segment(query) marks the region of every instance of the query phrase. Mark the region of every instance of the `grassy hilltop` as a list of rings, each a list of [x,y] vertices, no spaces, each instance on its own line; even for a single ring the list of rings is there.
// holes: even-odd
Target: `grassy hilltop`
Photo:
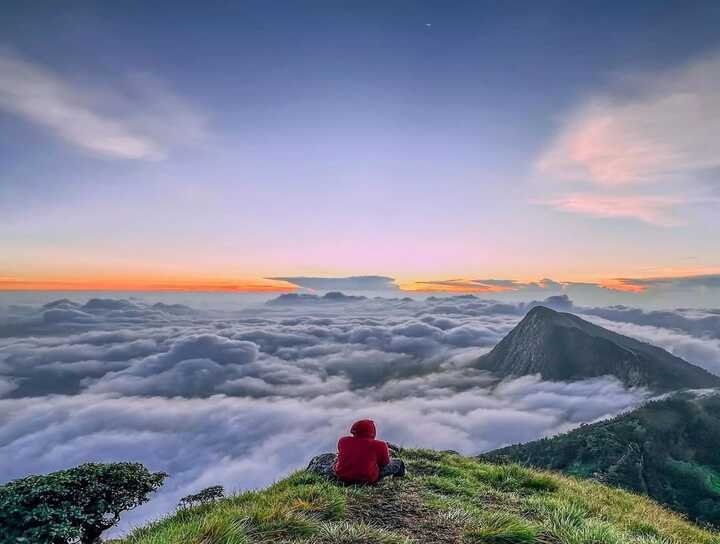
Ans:
[[[720,535],[698,527],[646,498],[593,482],[513,465],[494,465],[456,454],[424,450],[403,450],[402,455],[408,463],[409,477],[401,480],[389,480],[372,487],[344,487],[332,484],[313,474],[298,472],[262,491],[248,492],[199,507],[180,510],[175,514],[132,533],[118,544],[244,544],[248,543],[383,544],[438,543],[536,544],[720,544]]]
[[[534,467],[562,471],[567,474],[593,479],[649,496],[659,502],[700,522],[720,526],[720,389],[676,393],[666,398],[648,403],[633,411],[608,420],[586,425],[562,435],[504,448],[481,455],[481,459],[488,462],[508,461]]]

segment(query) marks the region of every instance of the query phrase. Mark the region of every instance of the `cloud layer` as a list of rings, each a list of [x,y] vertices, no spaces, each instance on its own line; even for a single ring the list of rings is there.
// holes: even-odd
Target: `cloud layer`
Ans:
[[[313,454],[330,449],[352,421],[363,416],[377,419],[382,437],[404,445],[454,449],[471,453],[552,434],[629,409],[647,396],[643,391],[626,390],[615,379],[605,378],[572,383],[543,382],[532,376],[499,383],[472,363],[502,338],[535,303],[501,303],[470,296],[417,299],[402,298],[358,298],[327,303],[265,304],[249,308],[201,311],[178,304],[150,304],[136,300],[94,299],[83,304],[67,299],[37,306],[11,306],[0,310],[0,472],[6,480],[90,461],[138,460],[173,477],[152,502],[124,518],[122,529],[171,510],[180,496],[218,482],[233,490],[261,486],[304,464]],[[719,312],[644,312],[628,308],[577,308],[567,297],[555,296],[542,302],[557,309],[582,313],[606,327],[655,342],[711,370],[720,371]]]

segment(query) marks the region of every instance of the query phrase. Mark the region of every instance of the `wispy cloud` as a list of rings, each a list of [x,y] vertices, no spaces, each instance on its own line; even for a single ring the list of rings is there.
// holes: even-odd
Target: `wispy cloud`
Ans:
[[[668,277],[636,278],[616,278],[604,286],[611,289],[632,291],[637,292],[643,292],[650,288],[720,288],[720,274],[705,274],[701,275]]]
[[[204,118],[163,86],[160,82],[148,75],[136,75],[123,82],[125,93],[103,89],[89,90],[42,66],[30,62],[7,50],[0,50],[0,109],[51,130],[57,137],[85,151],[102,156],[121,159],[163,159],[174,146],[198,142],[206,137],[206,123]]]
[[[296,276],[272,277],[264,278],[268,280],[280,281],[289,283],[296,287],[314,290],[365,290],[369,291],[384,290],[397,290],[398,288],[394,278],[390,277],[373,275],[367,275],[365,276],[335,277],[318,277]]]
[[[557,290],[562,288],[563,284],[554,281],[546,278],[533,282],[523,282],[511,279],[459,279],[452,279],[419,281],[403,286],[403,290],[430,292],[498,293],[509,291],[529,290],[530,291]]]
[[[512,288],[507,285],[502,285],[470,279],[458,279],[418,281],[412,284],[403,286],[404,289],[410,291],[437,292],[464,292],[487,293],[508,291]]]
[[[564,212],[588,215],[603,218],[634,218],[647,223],[666,226],[677,225],[677,221],[670,214],[672,207],[683,202],[683,198],[675,197],[620,195],[601,195],[586,193],[588,194],[572,194],[549,199],[542,203]]]
[[[545,296],[551,294],[563,294],[559,296],[552,296],[544,300],[543,304],[552,304],[559,309],[568,302],[564,293],[577,293],[581,290],[587,292],[592,290],[603,291],[611,291],[640,294],[652,289],[720,289],[720,275],[714,270],[676,271],[674,275],[669,275],[646,277],[612,277],[586,282],[563,281],[546,278],[535,281],[522,281],[511,279],[446,279],[419,281],[403,286],[403,290],[425,292],[470,293],[490,293],[496,296],[509,293],[516,293],[529,296]]]
[[[624,100],[614,96],[595,98],[584,104],[571,113],[557,137],[537,163],[538,170],[552,178],[571,181],[588,181],[601,186],[613,186],[670,181],[689,181],[694,172],[705,169],[720,167],[720,54],[708,59],[688,65],[679,70],[644,82],[638,95]]]
[[[685,202],[692,195],[702,195],[702,179],[707,170],[720,167],[720,53],[658,76],[633,79],[623,93],[616,92],[594,97],[582,103],[567,115],[557,135],[536,163],[536,170],[546,181],[592,185],[594,193],[565,195],[549,200],[550,205],[560,210],[600,217],[633,217],[652,224],[667,224],[669,209]]]

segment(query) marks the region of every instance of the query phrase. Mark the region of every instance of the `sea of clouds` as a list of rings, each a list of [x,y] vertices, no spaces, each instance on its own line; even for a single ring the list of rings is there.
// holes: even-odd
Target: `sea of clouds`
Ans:
[[[569,383],[547,382],[531,375],[501,382],[473,366],[478,357],[492,348],[536,303],[505,303],[468,296],[413,298],[291,295],[272,300],[216,310],[137,298],[60,299],[44,304],[0,304],[0,480],[5,481],[94,461],[141,461],[153,470],[164,470],[172,476],[151,502],[124,517],[120,531],[173,510],[179,497],[217,483],[232,491],[261,487],[304,465],[315,454],[334,449],[336,441],[356,418],[375,418],[382,438],[403,445],[457,450],[469,454],[553,434],[630,409],[648,397],[645,390],[628,390],[611,377]],[[566,296],[554,296],[541,303],[559,310],[571,311],[609,329],[659,345],[693,363],[720,375],[720,312],[708,310],[645,311],[627,307],[577,307]]]

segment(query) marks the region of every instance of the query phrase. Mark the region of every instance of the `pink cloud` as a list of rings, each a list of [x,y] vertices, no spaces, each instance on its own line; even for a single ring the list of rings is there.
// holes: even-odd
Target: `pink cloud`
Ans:
[[[703,185],[703,172],[720,166],[720,53],[673,71],[656,76],[633,79],[632,92],[614,93],[599,96],[580,104],[566,117],[557,134],[535,164],[535,168],[547,185],[556,182],[596,186],[595,192],[579,194],[574,192],[553,197],[543,203],[562,211],[606,218],[635,218],[646,223],[666,225],[675,223],[669,213],[674,206],[692,201],[714,202]]]
[[[681,155],[652,133],[648,120],[635,119],[632,112],[606,105],[594,104],[582,112],[566,126],[563,132],[548,152],[537,163],[538,171],[552,178],[563,181],[588,181],[601,186],[615,186],[640,183],[650,183],[659,181],[677,168]]]
[[[588,215],[603,218],[633,218],[651,224],[669,226],[677,223],[669,213],[672,207],[683,202],[681,198],[665,197],[608,195],[584,194],[571,194],[544,201],[542,203],[564,212]]]
[[[639,81],[630,97],[610,94],[594,98],[581,104],[567,116],[557,135],[537,162],[536,169],[549,179],[590,182],[599,186],[611,186],[670,181],[677,182],[692,181],[692,174],[701,169],[720,167],[720,53],[674,71]]]

